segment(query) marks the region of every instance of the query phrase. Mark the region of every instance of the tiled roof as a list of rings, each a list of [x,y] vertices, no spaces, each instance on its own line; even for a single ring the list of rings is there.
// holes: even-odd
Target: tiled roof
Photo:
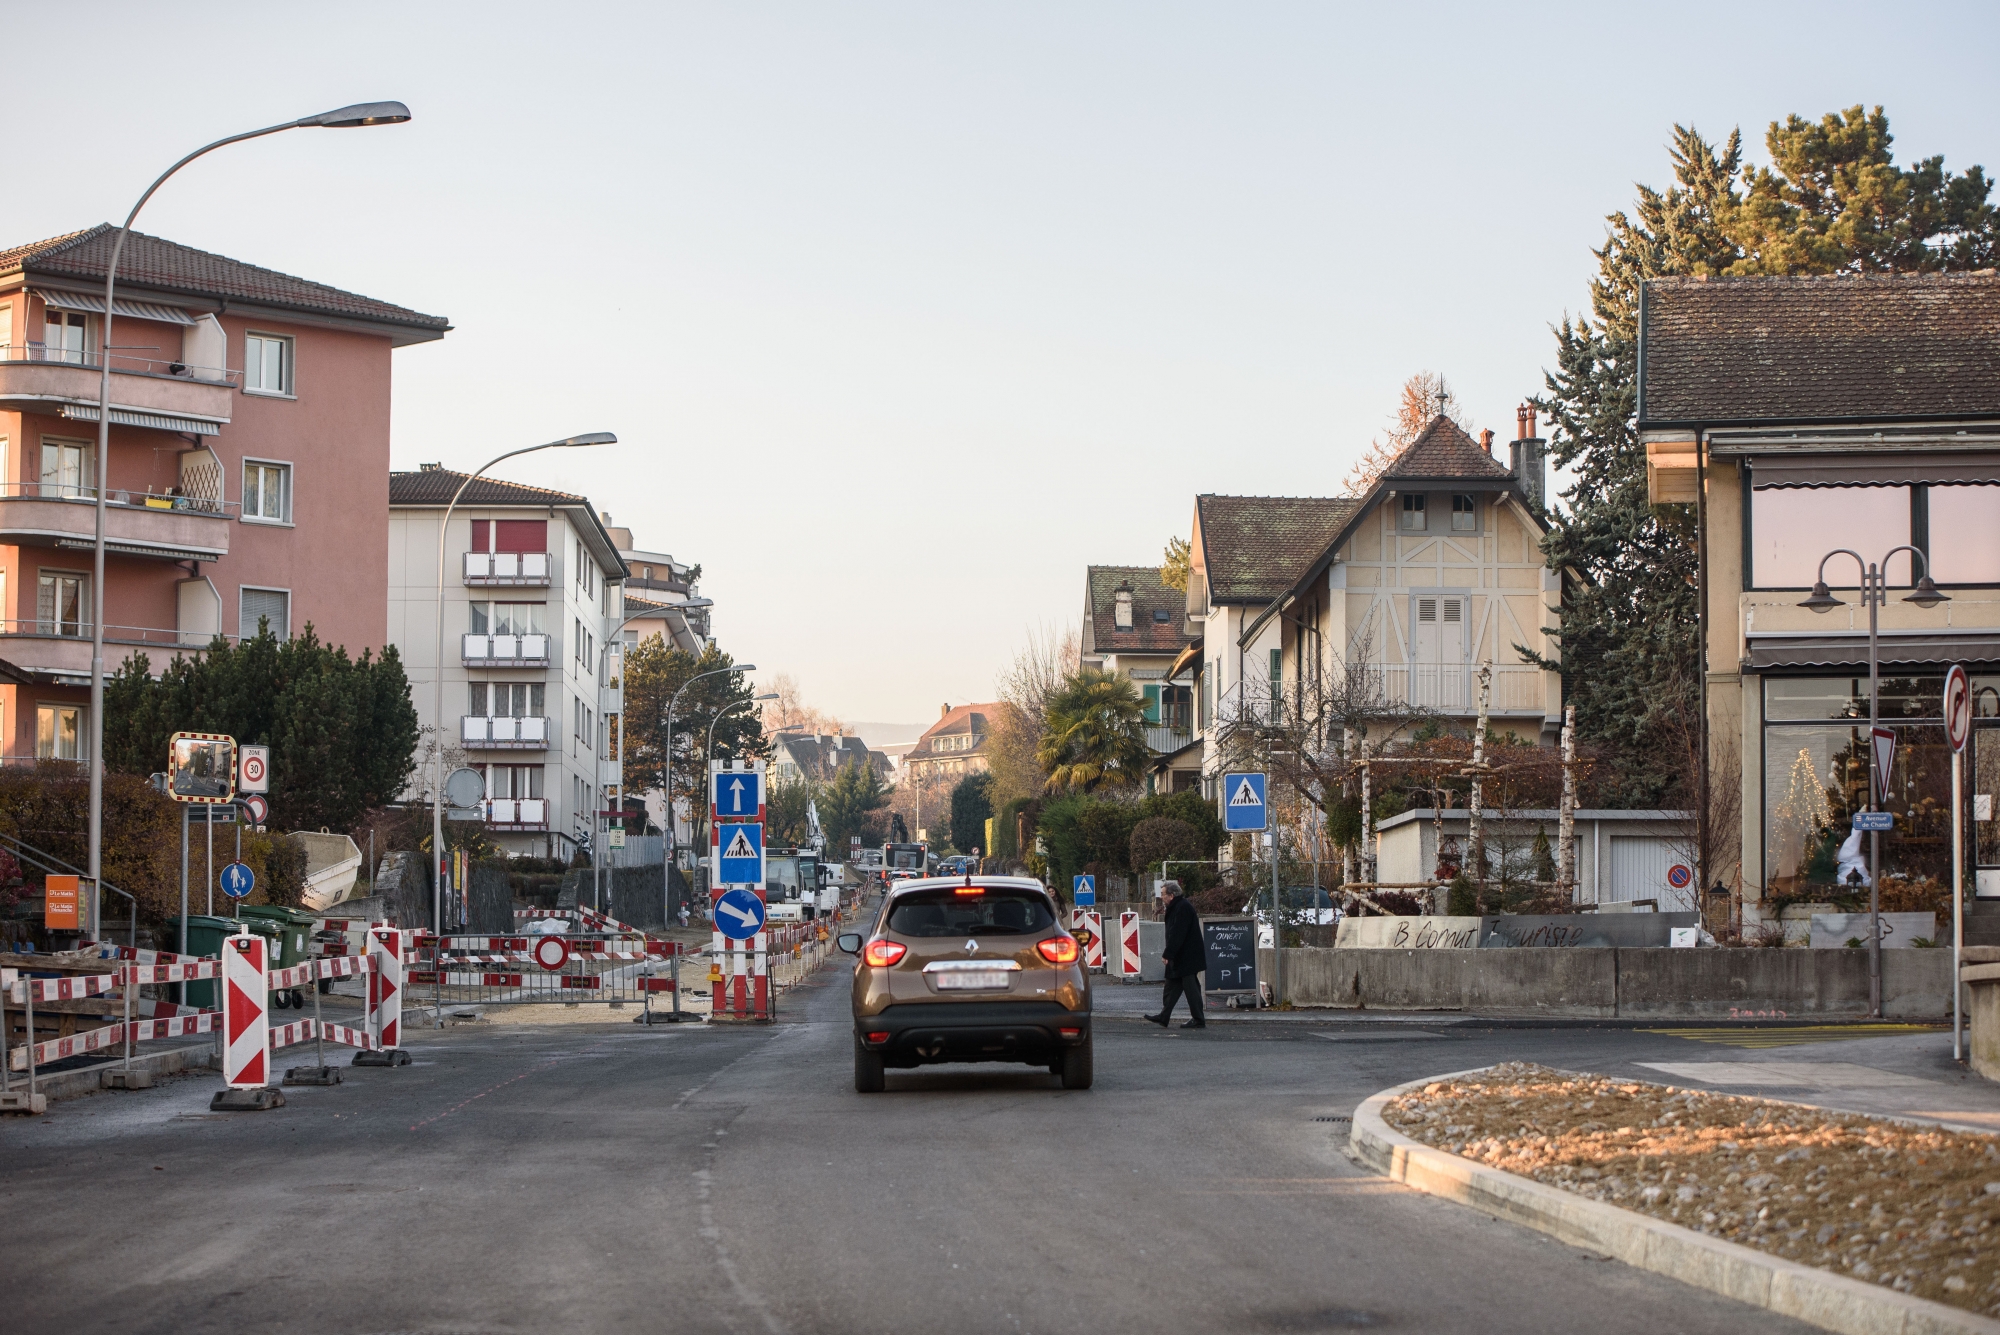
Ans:
[[[1299,572],[1320,555],[1360,504],[1355,498],[1242,497],[1203,495],[1197,497],[1197,521],[1210,598],[1215,602],[1267,602],[1286,592]]]
[[[1640,423],[1747,423],[1907,417],[1956,417],[2000,414],[2000,276],[1985,274],[1653,279],[1645,285],[1642,322]]]
[[[588,505],[587,497],[518,484],[481,476],[471,484],[458,502],[462,506],[563,506]],[[391,472],[390,477],[390,505],[441,506],[449,504],[467,475],[442,468],[425,468],[415,472]]]
[[[301,311],[335,315],[440,332],[450,329],[449,320],[133,231],[128,237],[119,261],[119,284],[209,298],[228,298]],[[107,223],[83,231],[0,251],[0,273],[19,271],[103,281],[117,230]]]
[[[1446,416],[1436,416],[1420,435],[1395,458],[1381,475],[1388,479],[1481,479],[1504,480],[1512,476],[1509,468],[1484,449]]]
[[[988,715],[997,714],[1001,706],[995,702],[957,706],[949,710],[921,736],[905,758],[921,760],[939,757],[960,758],[981,753],[987,745]],[[942,752],[931,745],[933,739],[941,736],[971,734],[975,736],[974,746],[966,750]]]
[[[1186,594],[1161,583],[1159,567],[1091,566],[1087,568],[1087,610],[1095,653],[1145,651],[1174,654],[1187,641],[1184,629]],[[1116,593],[1125,583],[1132,587],[1133,624],[1129,630],[1118,630],[1115,625]],[[1156,612],[1168,613],[1164,622],[1156,617]]]

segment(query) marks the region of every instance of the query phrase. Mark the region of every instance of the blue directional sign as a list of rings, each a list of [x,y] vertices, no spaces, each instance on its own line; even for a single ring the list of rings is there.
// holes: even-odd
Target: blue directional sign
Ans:
[[[1087,906],[1096,904],[1094,875],[1082,874],[1073,877],[1073,903],[1079,906]]]
[[[736,940],[748,939],[764,928],[766,915],[764,902],[752,891],[740,888],[727,891],[716,900],[712,912],[712,917],[716,927],[728,938]]]
[[[233,899],[242,899],[251,894],[255,887],[255,876],[252,868],[239,860],[228,864],[219,871],[218,878],[219,884],[225,895]]]
[[[759,771],[716,770],[712,774],[712,800],[715,814],[722,819],[758,819],[763,801],[762,783],[764,775]]]
[[[1226,831],[1260,831],[1266,828],[1266,775],[1261,773],[1227,773],[1223,783],[1225,826]]]
[[[763,885],[765,880],[763,825],[757,821],[716,826],[714,883],[720,885]]]
[[[1884,811],[1863,811],[1854,813],[1852,824],[1855,830],[1885,832],[1894,830],[1894,816],[1892,812]]]

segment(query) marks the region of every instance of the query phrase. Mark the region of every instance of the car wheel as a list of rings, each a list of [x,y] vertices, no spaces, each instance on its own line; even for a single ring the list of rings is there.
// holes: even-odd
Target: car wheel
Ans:
[[[874,1093],[883,1092],[885,1085],[885,1063],[880,1053],[869,1050],[856,1038],[854,1052],[854,1086],[856,1091],[862,1093]]]
[[[271,1001],[274,1008],[280,1009],[287,1008],[290,1004],[287,992],[279,991],[271,994]]]
[[[1089,1089],[1093,1081],[1093,1060],[1091,1039],[1087,1035],[1081,1044],[1065,1052],[1059,1071],[1063,1088],[1075,1090]]]
[[[306,994],[304,989],[293,989],[291,993],[291,1004],[294,1009],[303,1009],[306,1005]]]

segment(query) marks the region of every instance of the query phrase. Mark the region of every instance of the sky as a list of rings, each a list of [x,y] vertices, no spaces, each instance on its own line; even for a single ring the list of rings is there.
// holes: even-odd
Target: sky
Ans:
[[[1940,3],[1918,23],[1883,23],[1881,6],[1717,4],[1529,7],[1256,3],[375,4],[101,5],[86,27],[61,6],[7,5],[11,50],[67,53],[19,105],[4,245],[118,220],[156,173],[210,139],[360,100],[403,99],[415,118],[398,128],[294,132],[224,149],[182,171],[145,209],[140,230],[451,318],[447,339],[395,353],[393,463],[470,468],[509,448],[589,431],[616,431],[619,445],[510,460],[500,475],[587,494],[645,548],[701,564],[721,647],[843,718],[923,722],[948,703],[982,700],[1032,629],[1079,623],[1086,564],[1152,564],[1170,536],[1188,534],[1196,493],[1334,495],[1414,371],[1443,371],[1473,419],[1504,438],[1553,357],[1552,325],[1583,307],[1606,213],[1630,206],[1635,182],[1665,184],[1671,126],[1743,131],[1757,161],[1768,121],[1878,102],[1888,110],[1900,158],[2000,167],[2000,105],[1991,95],[2000,8]]]

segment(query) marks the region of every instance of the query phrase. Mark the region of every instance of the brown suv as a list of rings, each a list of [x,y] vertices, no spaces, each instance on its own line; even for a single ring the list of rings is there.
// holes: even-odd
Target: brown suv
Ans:
[[[860,956],[851,993],[855,1027],[855,1086],[858,1092],[882,1092],[886,1067],[911,1068],[930,1063],[1000,1061],[1045,1066],[1069,1089],[1088,1089],[1093,1081],[1089,980],[1076,939],[1060,928],[1056,906],[1040,882],[1023,877],[922,878],[890,888],[867,937],[852,933],[837,938],[842,951]]]

